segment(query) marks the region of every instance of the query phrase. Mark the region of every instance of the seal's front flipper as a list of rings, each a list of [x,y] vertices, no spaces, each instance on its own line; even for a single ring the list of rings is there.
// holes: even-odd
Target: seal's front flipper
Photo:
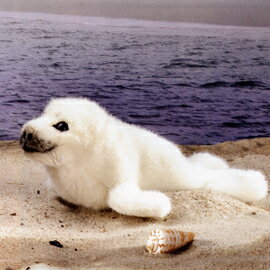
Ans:
[[[109,192],[109,196],[108,205],[114,210],[122,214],[141,217],[145,217],[164,218],[171,210],[171,206],[170,199],[164,194],[160,192],[156,191],[143,191],[138,188],[135,184],[131,183],[123,183],[113,189]]]

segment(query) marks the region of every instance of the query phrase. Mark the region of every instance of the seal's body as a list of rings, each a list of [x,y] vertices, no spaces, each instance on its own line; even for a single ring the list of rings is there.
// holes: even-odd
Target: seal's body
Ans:
[[[267,185],[264,175],[258,171],[229,168],[225,161],[208,153],[199,153],[188,158],[183,155],[175,144],[145,129],[125,123],[109,114],[95,102],[86,99],[66,98],[52,100],[40,117],[30,121],[24,125],[20,142],[27,156],[45,165],[58,195],[72,203],[96,209],[101,209],[109,207],[122,214],[147,217],[164,217],[170,212],[171,206],[169,198],[159,191],[202,189],[221,191],[241,200],[246,201],[259,200],[267,194]]]

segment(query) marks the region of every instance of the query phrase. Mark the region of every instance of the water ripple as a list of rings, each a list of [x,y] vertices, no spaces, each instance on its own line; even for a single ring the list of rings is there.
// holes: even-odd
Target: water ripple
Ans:
[[[130,123],[137,124],[154,131],[178,143],[193,144],[206,144],[229,140],[262,136],[270,136],[270,54],[269,56],[270,40],[266,38],[265,29],[256,28],[256,37],[250,34],[255,32],[251,29],[219,30],[207,29],[202,33],[199,28],[188,26],[174,30],[173,35],[166,29],[155,27],[150,28],[138,27],[95,27],[91,25],[75,23],[55,23],[44,20],[25,20],[0,17],[0,57],[1,61],[0,76],[0,139],[17,139],[22,124],[38,115],[52,96],[83,96],[93,99],[107,108],[109,112]]]

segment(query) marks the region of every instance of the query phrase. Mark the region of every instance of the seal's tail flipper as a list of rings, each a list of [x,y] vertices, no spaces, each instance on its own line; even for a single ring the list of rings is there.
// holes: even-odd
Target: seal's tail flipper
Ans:
[[[267,195],[268,190],[268,186],[265,177],[261,172],[253,170],[229,169],[225,170],[216,170],[216,179],[211,179],[204,188],[208,189],[222,192],[228,194],[236,198],[246,202],[250,202],[255,200],[259,200],[263,198]]]
[[[199,179],[202,188],[222,192],[230,195],[243,201],[248,202],[255,200],[259,200],[266,196],[268,189],[267,182],[264,175],[260,171],[230,168],[226,161],[218,157],[208,153],[197,153],[188,158],[192,169],[191,178],[191,182],[195,179]]]

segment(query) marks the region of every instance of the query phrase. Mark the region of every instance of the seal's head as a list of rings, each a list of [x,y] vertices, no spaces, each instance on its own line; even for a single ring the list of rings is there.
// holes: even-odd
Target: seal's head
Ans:
[[[45,109],[41,116],[26,123],[23,127],[21,133],[20,144],[22,148],[27,156],[40,162],[48,166],[60,166],[60,165],[78,157],[82,151],[94,144],[94,142],[97,138],[98,132],[104,123],[108,115],[97,103],[81,98],[62,98],[58,99],[53,99]]]

